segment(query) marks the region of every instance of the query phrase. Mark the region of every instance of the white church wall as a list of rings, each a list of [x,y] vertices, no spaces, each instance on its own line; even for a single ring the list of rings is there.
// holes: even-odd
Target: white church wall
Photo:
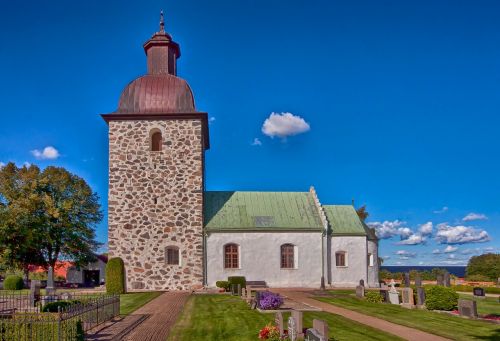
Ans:
[[[368,258],[369,261],[371,257],[372,261],[368,263],[368,286],[371,287],[379,287],[379,276],[378,271],[379,267],[378,260],[378,246],[376,242],[368,240],[367,243],[368,254],[372,256]]]
[[[366,237],[362,236],[332,236],[331,241],[331,285],[335,287],[353,287],[359,284],[359,280],[362,279],[367,283],[367,248]],[[336,252],[345,252],[346,256],[346,266],[337,266],[336,261]]]
[[[319,287],[321,282],[321,244],[322,238],[320,232],[283,232],[279,233],[263,232],[247,232],[243,233],[210,233],[207,239],[207,285],[214,288],[216,281],[227,280],[227,276],[245,276],[247,280],[253,281],[264,280],[269,287]],[[224,244],[235,243],[239,245],[239,269],[224,269]],[[294,269],[280,269],[280,245],[288,243],[293,244],[295,248],[295,254],[296,260]]]

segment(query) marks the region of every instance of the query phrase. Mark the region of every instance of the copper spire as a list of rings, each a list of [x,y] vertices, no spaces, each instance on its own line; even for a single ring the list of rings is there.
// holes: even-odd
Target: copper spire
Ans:
[[[160,31],[158,32],[163,33],[165,32],[164,27],[164,17],[163,10],[161,10],[160,13]]]

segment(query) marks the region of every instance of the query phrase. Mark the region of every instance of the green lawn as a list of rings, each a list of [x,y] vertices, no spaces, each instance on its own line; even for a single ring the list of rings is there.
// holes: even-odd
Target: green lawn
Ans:
[[[149,302],[155,298],[162,294],[162,292],[139,292],[135,293],[128,293],[120,295],[120,315],[127,315]]]
[[[403,325],[438,335],[456,340],[500,340],[500,325],[481,321],[475,321],[447,314],[415,309],[409,310],[396,305],[371,303],[344,293],[338,293],[332,291],[332,297],[317,297],[318,300],[365,314],[377,317],[394,323]]]
[[[500,304],[498,300],[499,299],[495,297],[475,298],[474,299],[472,295],[464,294],[459,294],[461,299],[475,300],[477,302],[478,314],[481,315],[487,315],[491,314],[500,315]]]
[[[187,302],[181,315],[170,333],[168,341],[254,341],[258,339],[258,331],[268,323],[274,320],[274,314],[263,314],[249,308],[247,304],[240,298],[226,295],[192,295]],[[330,340],[402,340],[394,336],[336,315],[322,312],[305,312],[304,317],[304,327],[311,327],[313,318],[326,320],[330,327]],[[288,314],[284,314],[284,321],[288,320]]]

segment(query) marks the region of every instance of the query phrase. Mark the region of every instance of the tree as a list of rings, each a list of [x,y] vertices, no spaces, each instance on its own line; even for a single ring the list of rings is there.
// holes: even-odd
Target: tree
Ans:
[[[366,205],[364,205],[360,207],[356,210],[356,212],[361,221],[363,221],[363,222],[368,218],[369,214],[366,209]]]
[[[0,227],[1,231],[0,240],[0,251],[9,262],[20,266],[26,271],[29,265],[54,266],[59,258],[72,259],[77,265],[93,260],[95,252],[100,245],[95,239],[94,226],[102,220],[102,214],[97,196],[83,179],[60,167],[48,167],[42,171],[36,166],[17,168],[12,162],[0,169]]]
[[[500,254],[488,253],[483,255],[475,256],[470,258],[466,270],[466,276],[469,277],[469,276],[482,275],[488,277],[490,280],[495,281],[500,277]]]

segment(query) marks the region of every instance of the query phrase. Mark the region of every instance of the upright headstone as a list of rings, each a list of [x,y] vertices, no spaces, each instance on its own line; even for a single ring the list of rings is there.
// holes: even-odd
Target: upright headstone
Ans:
[[[297,325],[294,317],[292,316],[291,315],[288,319],[288,336],[290,340],[291,341],[296,341],[298,336],[297,329]]]
[[[445,272],[444,275],[444,286],[447,287],[451,287],[450,278],[450,274],[447,272]]]
[[[244,298],[248,297],[247,296],[246,288],[242,288],[241,291],[241,296]]]
[[[422,286],[422,280],[421,275],[417,273],[415,279],[415,284],[417,288]]]
[[[391,304],[395,304],[399,305],[400,304],[399,300],[399,296],[398,292],[395,287],[395,283],[394,280],[391,280],[390,285],[389,296],[389,300]]]
[[[425,289],[422,287],[417,287],[417,305],[418,307],[422,307],[425,303]]]
[[[390,302],[389,301],[388,290],[386,289],[381,289],[379,292],[382,297],[384,303]]]
[[[362,279],[360,280],[359,281],[359,285],[364,287],[365,285],[364,280]]]
[[[439,286],[443,286],[444,284],[444,276],[442,274],[438,274],[437,277],[437,285]]]
[[[53,268],[50,266],[48,269],[48,277],[46,291],[47,296],[50,296],[55,294],[54,279],[54,275]]]
[[[365,290],[364,286],[359,285],[357,286],[356,287],[356,296],[359,298],[363,298],[365,295]]]
[[[303,330],[303,313],[302,311],[292,310],[291,315],[293,317],[294,317],[296,325],[296,329],[298,337],[302,338],[304,337]]]
[[[328,324],[324,321],[323,320],[313,319],[313,329],[314,329],[319,332],[320,335],[326,340],[330,339],[329,338],[329,331]]]
[[[458,309],[459,313],[461,316],[465,316],[471,318],[476,318],[478,317],[477,310],[477,305],[476,301],[472,300],[468,300],[460,299],[458,301]]]
[[[406,287],[410,287],[410,276],[409,272],[405,272],[407,273],[404,273],[404,286]]]
[[[402,293],[402,306],[408,308],[413,308],[414,306],[414,302],[413,289],[411,288],[403,288]]]
[[[281,312],[276,312],[275,315],[275,321],[276,327],[278,328],[280,335],[281,336],[285,335],[284,334],[283,317]]]
[[[480,287],[474,287],[473,290],[473,295],[479,297],[485,297],[485,289]]]
[[[30,300],[31,306],[35,306],[37,301],[40,299],[40,294],[41,282],[38,280],[33,280],[31,281],[30,292]]]

